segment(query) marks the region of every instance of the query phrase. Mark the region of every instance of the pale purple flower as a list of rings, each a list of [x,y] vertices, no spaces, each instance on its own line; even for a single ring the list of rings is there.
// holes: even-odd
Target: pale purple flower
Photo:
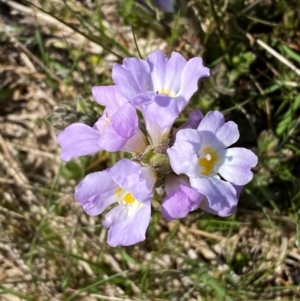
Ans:
[[[92,154],[102,150],[113,152],[120,150],[137,153],[143,151],[147,145],[146,139],[138,126],[138,117],[135,108],[129,103],[127,99],[118,92],[116,86],[98,86],[92,88],[93,96],[97,103],[106,106],[102,116],[98,120],[93,127],[80,123],[76,123],[72,124],[59,134],[57,139],[62,149],[61,154],[61,160],[68,161],[75,157]]]
[[[187,122],[177,129],[175,133],[182,129],[197,129],[204,116],[203,115],[201,111],[197,109],[195,109],[189,113]]]
[[[236,124],[231,121],[225,123],[223,115],[218,110],[207,114],[200,123],[197,129],[183,129],[177,132],[175,144],[167,150],[173,171],[177,174],[186,174],[189,178],[191,187],[195,189],[200,193],[206,196],[207,200],[207,206],[214,212],[220,215],[225,215],[236,206],[238,200],[236,191],[232,184],[242,186],[248,183],[252,179],[253,175],[251,168],[256,166],[258,161],[257,156],[250,150],[243,148],[226,148],[237,141],[239,137],[239,132]]]
[[[201,111],[197,109],[195,109],[189,113],[188,117],[188,121],[184,127],[185,128],[197,129],[200,123],[204,117]]]
[[[187,61],[182,55],[173,51],[169,59],[162,51],[158,50],[149,55],[145,60],[134,58],[125,58],[122,65],[116,64],[113,66],[112,75],[114,81],[119,91],[130,101],[132,105],[141,110],[145,119],[146,127],[148,133],[154,145],[158,145],[167,137],[172,126],[175,120],[186,106],[198,88],[198,79],[209,76],[209,69],[203,66],[202,59],[198,57],[193,58]]]
[[[151,209],[152,190],[156,179],[154,172],[149,169],[127,159],[122,159],[111,168],[100,172],[95,172],[88,175],[80,182],[75,191],[75,199],[80,203],[87,214],[94,216],[101,214],[106,208],[115,203],[119,204],[106,214],[103,224],[108,230],[108,244],[114,247],[120,245],[126,246],[134,244],[144,240],[146,231],[150,221]]]
[[[195,210],[200,209],[209,213],[215,214],[221,216],[227,216],[233,214],[236,210],[237,204],[233,204],[228,207],[224,207],[222,210],[218,211],[214,210],[209,206],[208,199],[203,195],[193,188],[191,186],[189,180],[186,175],[182,175],[178,176],[171,174],[166,177],[165,184],[165,190],[166,196],[163,201],[161,210],[162,212],[162,216],[168,221],[175,219],[187,217],[188,213]],[[237,199],[238,199],[243,186],[240,186],[232,184],[232,185],[236,191]]]
[[[189,212],[198,209],[204,197],[203,195],[199,193],[194,189],[190,186],[189,179],[184,175],[178,176],[171,174],[166,177],[165,184],[165,188],[166,196],[163,201],[161,210],[164,218],[169,221],[174,219],[186,217]]]
[[[175,12],[174,11],[174,1],[176,0],[155,0],[157,7],[164,12],[171,13]]]

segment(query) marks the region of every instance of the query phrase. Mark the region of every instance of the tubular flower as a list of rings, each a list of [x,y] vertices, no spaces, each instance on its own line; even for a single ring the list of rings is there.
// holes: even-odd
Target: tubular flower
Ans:
[[[101,214],[106,208],[115,203],[119,204],[108,212],[102,224],[109,229],[108,234],[108,244],[114,247],[120,245],[126,246],[134,244],[144,240],[146,231],[149,224],[151,212],[151,207],[152,189],[156,180],[155,175],[150,169],[144,168],[138,164],[127,159],[123,159],[115,164],[112,168],[99,172],[95,172],[88,175],[80,182],[75,191],[75,198],[82,206],[86,213],[92,216]]]
[[[112,77],[120,93],[124,95],[133,105],[141,111],[144,117],[147,131],[154,145],[160,144],[167,136],[175,120],[186,106],[198,88],[198,79],[209,76],[209,69],[203,66],[202,59],[197,57],[186,61],[182,55],[176,52],[172,52],[170,59],[161,51],[157,50],[149,55],[145,60],[134,58],[125,58],[122,65],[116,64],[113,66]]]
[[[75,157],[92,154],[101,150],[104,150],[113,152],[121,150],[132,152],[139,152],[144,150],[146,146],[146,139],[138,127],[138,117],[135,108],[130,105],[127,99],[118,92],[115,86],[105,86],[101,87],[93,87],[92,92],[96,102],[106,107],[102,115],[93,127],[80,123],[73,123],[58,135],[57,139],[62,149],[61,154],[61,160],[68,161]]]
[[[172,168],[176,174],[186,174],[189,178],[192,189],[193,188],[206,197],[207,203],[203,208],[210,208],[211,211],[222,216],[229,215],[232,208],[238,204],[237,192],[233,185],[243,186],[252,180],[253,175],[251,168],[256,166],[258,161],[257,156],[250,150],[243,148],[226,148],[237,141],[239,137],[239,132],[236,124],[231,121],[225,123],[223,115],[218,110],[207,114],[200,123],[197,129],[183,129],[177,132],[175,144],[167,150]]]

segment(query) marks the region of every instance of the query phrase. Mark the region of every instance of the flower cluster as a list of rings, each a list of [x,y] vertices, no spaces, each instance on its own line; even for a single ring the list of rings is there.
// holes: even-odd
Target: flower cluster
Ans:
[[[95,101],[105,107],[103,114],[92,128],[82,123],[73,123],[58,135],[58,142],[62,148],[61,160],[68,161],[75,157],[93,154],[101,150],[112,152],[123,151],[132,153],[132,159],[123,159],[110,168],[102,171],[89,174],[76,187],[75,198],[82,206],[86,213],[93,216],[100,214],[113,203],[119,204],[106,214],[103,224],[108,230],[108,244],[112,246],[131,245],[144,240],[151,214],[151,203],[156,188],[163,188],[161,212],[164,218],[170,220],[185,217],[189,212],[199,208],[205,211],[222,216],[227,216],[235,212],[241,188],[252,179],[251,168],[257,165],[257,157],[250,150],[243,148],[227,148],[238,140],[239,132],[236,124],[231,121],[225,122],[223,115],[219,111],[210,112],[204,116],[200,111],[195,110],[190,113],[187,123],[176,130],[172,129],[174,122],[187,105],[198,88],[198,79],[210,76],[209,69],[203,66],[202,59],[197,57],[187,60],[177,52],[172,52],[170,59],[162,51],[155,51],[144,60],[136,58],[125,58],[122,64],[113,64],[112,77],[115,85],[92,87],[92,93]],[[139,121],[137,110],[141,112],[143,119]]]

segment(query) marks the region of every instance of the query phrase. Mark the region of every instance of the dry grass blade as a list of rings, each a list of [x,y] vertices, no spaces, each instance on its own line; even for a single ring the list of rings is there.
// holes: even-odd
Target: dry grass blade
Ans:
[[[70,39],[72,46],[72,42],[76,41],[75,47],[81,47],[81,45],[88,44],[90,51],[96,54],[100,54],[103,52],[103,48],[97,44],[91,41],[87,40],[84,36],[77,32],[76,32],[71,28],[50,15],[38,10],[35,6],[29,7],[10,0],[0,0],[2,2],[7,4],[14,9],[27,16],[36,17],[37,21],[41,22],[41,24],[47,24],[56,27],[61,34],[61,38],[65,38],[66,40]]]

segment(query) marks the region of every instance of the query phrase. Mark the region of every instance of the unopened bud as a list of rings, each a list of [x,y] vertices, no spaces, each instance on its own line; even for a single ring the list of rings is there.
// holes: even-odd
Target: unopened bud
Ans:
[[[168,145],[160,145],[158,146],[148,146],[145,151],[139,159],[142,164],[147,166],[160,173],[165,174],[169,174],[172,170],[170,164],[169,158],[166,151],[168,147]]]

